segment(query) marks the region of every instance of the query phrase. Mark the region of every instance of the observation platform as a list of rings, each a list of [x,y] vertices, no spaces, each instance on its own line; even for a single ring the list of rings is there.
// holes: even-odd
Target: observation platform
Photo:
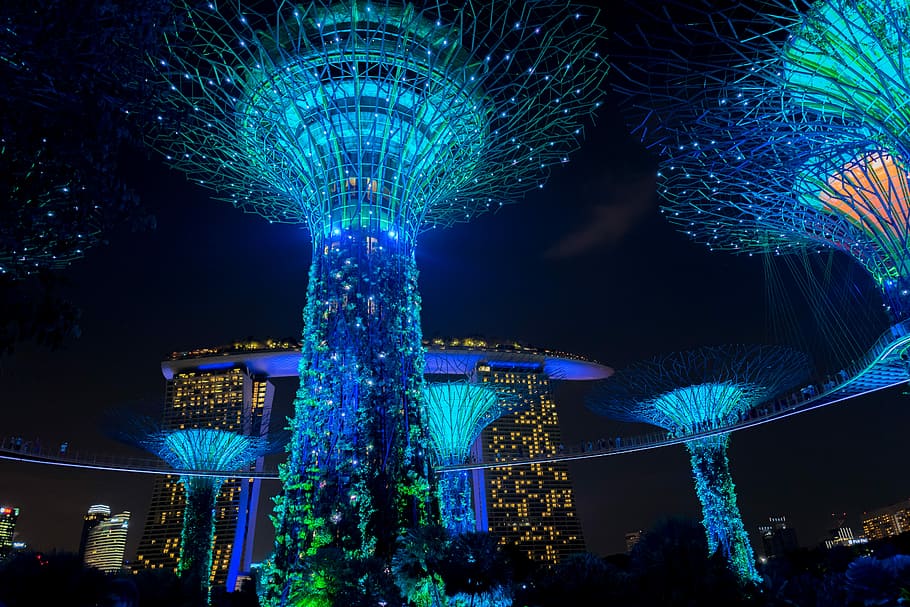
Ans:
[[[828,385],[815,386],[816,394],[802,394],[798,391],[786,398],[760,403],[735,423],[710,428],[684,436],[669,436],[666,431],[657,430],[646,434],[591,439],[575,445],[565,445],[557,452],[526,458],[488,462],[480,461],[460,466],[438,468],[439,471],[518,466],[551,461],[568,461],[620,455],[684,443],[690,440],[743,430],[828,406],[862,395],[908,383],[908,363],[900,357],[910,347],[910,319],[893,326],[877,340],[862,359],[837,373],[837,378]],[[426,374],[454,374],[463,372],[484,361],[518,365],[539,365],[556,380],[590,380],[607,378],[613,371],[608,367],[569,355],[520,347],[514,350],[474,345],[429,344],[427,348]],[[277,470],[221,472],[201,471],[176,471],[160,460],[148,457],[127,457],[68,450],[64,452],[46,447],[36,448],[34,443],[9,436],[0,439],[0,460],[4,460],[106,471],[212,477],[278,479]],[[161,368],[177,372],[183,369],[199,369],[208,364],[248,365],[274,377],[296,376],[299,351],[227,353],[211,363],[210,358],[180,358],[163,363]]]

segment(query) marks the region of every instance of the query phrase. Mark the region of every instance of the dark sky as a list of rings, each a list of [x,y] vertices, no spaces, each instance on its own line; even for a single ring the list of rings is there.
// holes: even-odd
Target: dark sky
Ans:
[[[468,224],[423,234],[418,250],[424,336],[485,335],[578,353],[617,368],[658,353],[707,345],[768,340],[762,261],[710,252],[676,233],[658,214],[652,163],[625,131],[609,105],[570,164],[557,170],[546,187],[519,203]],[[5,404],[0,434],[39,437],[45,445],[67,440],[71,449],[137,454],[105,438],[98,428],[105,410],[127,406],[154,412],[165,396],[160,362],[172,351],[226,343],[237,338],[300,335],[310,244],[305,230],[272,224],[208,198],[208,194],[152,160],[133,159],[129,163],[146,205],[157,216],[157,230],[143,233],[118,232],[67,271],[72,299],[83,309],[82,337],[53,353],[26,345],[0,360],[0,390]],[[828,528],[831,511],[846,512],[856,527],[862,512],[909,497],[910,487],[902,450],[910,417],[905,397],[896,389],[733,435],[730,457],[744,521],[750,532],[771,514],[790,516],[804,545],[814,545]],[[624,550],[623,534],[672,515],[699,516],[685,449],[678,446],[650,452],[573,463],[571,471],[589,549],[604,555]],[[95,502],[134,512],[128,557],[133,558],[151,492],[151,477],[0,462],[0,503],[21,507],[20,538],[41,549],[76,550],[84,511]],[[601,420],[582,406],[588,385],[563,385],[557,391],[565,442],[614,434],[618,425]],[[278,406],[288,407],[293,385],[281,384]],[[267,553],[270,529],[262,527],[257,558]]]

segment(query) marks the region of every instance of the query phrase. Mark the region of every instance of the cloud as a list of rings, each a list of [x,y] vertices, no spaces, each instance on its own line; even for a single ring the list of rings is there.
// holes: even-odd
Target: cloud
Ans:
[[[602,194],[601,202],[595,204],[590,208],[589,217],[584,225],[566,235],[544,252],[544,257],[552,259],[565,259],[575,257],[602,246],[615,246],[641,221],[648,215],[655,206],[655,174],[650,174],[631,181],[616,183],[606,178],[598,189]]]

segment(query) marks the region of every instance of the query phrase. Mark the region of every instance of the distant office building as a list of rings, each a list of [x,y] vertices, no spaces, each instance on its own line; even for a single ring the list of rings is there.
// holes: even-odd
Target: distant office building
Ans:
[[[635,546],[641,541],[644,531],[640,530],[636,530],[625,534],[625,538],[626,552],[631,553]]]
[[[910,498],[899,503],[865,513],[863,517],[863,532],[868,539],[872,540],[895,536],[910,530]]]
[[[124,564],[124,557],[129,525],[130,514],[127,510],[113,516],[109,507],[105,505],[93,505],[84,517],[82,545],[80,547],[80,555],[84,564],[108,573],[116,573],[122,571]]]
[[[868,543],[869,539],[865,537],[854,537],[853,531],[851,527],[840,527],[832,530],[832,537],[825,541],[825,546],[830,549],[839,546],[843,546],[848,547]]]
[[[296,375],[300,349],[294,341],[236,342],[228,346],[175,353],[161,365],[166,380],[165,407],[162,423],[163,429],[210,428],[228,430],[255,436],[268,434],[274,388],[268,378]],[[225,584],[230,591],[235,588],[239,573],[248,571],[252,558],[253,542],[261,481],[257,479],[231,479],[223,482],[216,504],[215,528],[211,582],[215,586]],[[145,526],[139,545],[134,568],[166,569],[176,572],[180,553],[180,539],[185,501],[183,488],[178,475],[157,478]],[[251,470],[262,470],[262,458],[251,466]]]
[[[776,517],[769,517],[768,524],[759,526],[759,531],[761,535],[764,553],[766,558],[771,558],[784,555],[789,552],[795,551],[799,546],[795,529],[789,524],[785,516],[780,516]]]
[[[484,340],[466,339],[462,340],[434,340],[427,345],[425,372],[429,381],[445,379],[446,375],[468,375],[476,382],[496,384],[526,400],[524,411],[500,417],[486,428],[474,448],[474,457],[490,462],[557,454],[561,440],[557,410],[550,384],[551,380],[603,379],[613,372],[609,368],[568,355],[524,347],[518,344],[490,345]],[[513,544],[524,551],[535,562],[558,563],[563,556],[585,551],[582,528],[576,512],[573,490],[566,463],[548,462],[473,471],[473,484],[477,528],[498,537],[501,545]]]
[[[110,508],[106,505],[92,505],[82,519],[84,520],[79,547],[79,558],[84,561],[86,552],[86,548],[90,532],[104,520],[110,518],[111,512]]]
[[[15,507],[0,506],[0,558],[6,557],[12,552],[14,543],[15,528],[19,513],[19,508]]]
[[[865,537],[855,537],[852,528],[846,525],[846,513],[834,513],[831,515],[834,522],[834,526],[830,531],[830,535],[829,539],[825,540],[825,546],[829,549],[840,546],[848,547],[868,543],[869,539]]]

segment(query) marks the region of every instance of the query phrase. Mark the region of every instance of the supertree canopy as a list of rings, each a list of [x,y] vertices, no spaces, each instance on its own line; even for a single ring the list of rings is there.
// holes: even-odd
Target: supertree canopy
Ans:
[[[275,447],[268,439],[208,428],[198,429],[166,430],[150,431],[133,439],[136,443],[165,461],[178,471],[193,472],[234,472],[265,454],[275,451]],[[212,547],[214,532],[215,502],[224,478],[216,476],[186,474],[180,479],[185,489],[186,499],[180,545],[179,574],[199,583],[204,592],[208,594],[212,557]]]
[[[910,82],[905,63],[910,57],[910,4],[905,0],[821,0],[813,3],[805,13],[794,15],[792,7],[780,17],[792,23],[788,29],[790,34],[782,48],[783,73],[770,80],[773,84],[781,83],[788,94],[787,102],[797,104],[807,111],[819,114],[832,122],[892,139],[889,145],[897,145],[906,153],[910,148]]]
[[[422,407],[427,424],[431,461],[436,466],[443,467],[467,463],[470,449],[486,426],[504,413],[513,409],[516,399],[490,385],[471,384],[466,381],[432,383],[425,386]],[[443,526],[455,534],[474,531],[475,522],[472,504],[469,471],[465,470],[441,471],[436,488]]]
[[[695,9],[687,23],[674,29],[694,45],[685,59],[672,50],[672,42],[651,47],[651,61],[661,55],[670,59],[653,72],[647,60],[626,73],[629,77],[621,87],[640,115],[640,134],[664,159],[659,181],[669,219],[713,248],[745,252],[786,253],[827,247],[845,252],[862,264],[878,284],[894,320],[904,320],[910,311],[910,210],[907,203],[908,120],[907,39],[910,29],[910,7],[906,1],[824,0],[799,14],[790,3],[767,0],[751,8],[739,6],[731,10]]]
[[[666,429],[675,437],[705,433],[734,423],[753,406],[773,398],[805,381],[809,374],[809,363],[805,355],[782,347],[736,345],[706,348],[663,356],[630,367],[602,382],[591,394],[587,405],[594,411],[619,420],[647,423]],[[758,582],[760,578],[756,570],[752,551],[738,508],[727,456],[728,433],[717,433],[687,442],[698,497],[702,505],[703,517],[710,552],[720,551],[728,560],[731,568],[743,581]]]
[[[90,248],[104,241],[105,232],[128,220],[136,227],[151,220],[140,210],[136,195],[125,184],[119,168],[120,153],[139,138],[140,123],[154,110],[154,96],[148,83],[153,74],[145,55],[161,51],[161,29],[173,16],[168,0],[156,0],[126,5],[102,4],[88,0],[40,0],[28,3],[7,1],[0,8],[0,144],[0,275],[19,279],[33,273],[64,268]]]
[[[565,162],[581,137],[583,121],[597,109],[607,64],[594,48],[604,32],[595,22],[596,11],[551,0],[405,4],[345,0],[299,5],[282,1],[274,11],[262,12],[229,3],[187,8],[188,33],[168,39],[169,55],[158,62],[181,127],[160,133],[158,144],[174,164],[236,205],[274,221],[304,224],[312,236],[313,251],[304,319],[303,351],[289,459],[283,473],[284,493],[276,509],[277,543],[274,565],[280,577],[300,569],[304,556],[329,543],[353,555],[391,557],[397,535],[427,518],[428,482],[424,440],[418,405],[422,380],[421,343],[414,245],[419,231],[468,219],[541,187],[551,166]]]

